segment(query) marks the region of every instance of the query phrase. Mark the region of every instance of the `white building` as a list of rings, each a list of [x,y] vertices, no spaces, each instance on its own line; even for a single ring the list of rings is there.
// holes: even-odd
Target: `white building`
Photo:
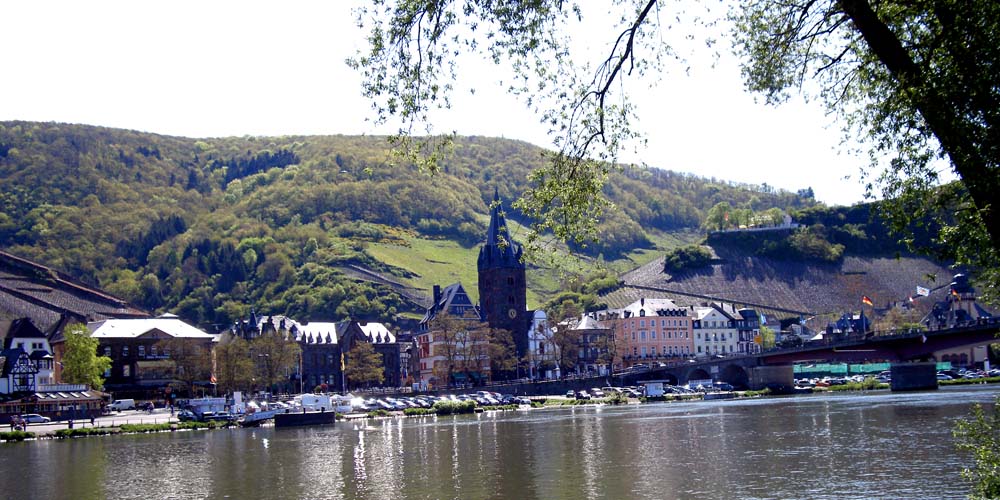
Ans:
[[[695,355],[699,357],[714,355],[729,355],[738,352],[739,333],[736,324],[737,318],[719,304],[714,303],[709,305],[692,307],[694,316],[693,327]]]
[[[560,370],[557,361],[557,347],[553,341],[554,332],[548,325],[546,312],[537,309],[533,314],[531,327],[528,333],[528,346],[529,376],[533,379],[548,379],[559,378]]]
[[[13,392],[38,390],[40,386],[54,384],[54,363],[51,346],[46,335],[37,328],[30,319],[24,318],[11,321],[0,321],[0,338],[3,342],[0,363],[2,374],[0,378],[0,394],[9,394]]]

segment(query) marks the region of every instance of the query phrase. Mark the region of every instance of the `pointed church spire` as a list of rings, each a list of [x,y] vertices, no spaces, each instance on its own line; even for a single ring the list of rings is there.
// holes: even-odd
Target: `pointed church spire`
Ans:
[[[499,245],[502,241],[509,245],[510,239],[507,235],[508,234],[506,222],[502,211],[500,198],[499,197],[498,188],[495,187],[495,192],[493,201],[491,205],[491,217],[487,236],[486,245]]]
[[[504,267],[520,267],[524,264],[520,262],[523,251],[522,246],[511,237],[503,212],[501,200],[499,196],[498,188],[495,187],[494,198],[491,204],[491,211],[490,222],[485,243],[481,249],[478,263],[480,268],[495,266]]]

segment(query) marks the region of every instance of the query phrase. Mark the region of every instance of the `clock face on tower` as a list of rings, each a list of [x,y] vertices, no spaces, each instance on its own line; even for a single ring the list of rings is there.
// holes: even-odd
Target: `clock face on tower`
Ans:
[[[508,310],[508,314],[509,318],[513,319],[515,318],[517,314],[515,309],[512,308]]]

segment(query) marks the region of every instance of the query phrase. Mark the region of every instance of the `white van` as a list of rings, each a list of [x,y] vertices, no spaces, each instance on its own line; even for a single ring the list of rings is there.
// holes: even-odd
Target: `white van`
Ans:
[[[135,409],[136,405],[134,399],[120,399],[122,400],[117,400],[111,403],[108,408],[111,410],[116,411]]]

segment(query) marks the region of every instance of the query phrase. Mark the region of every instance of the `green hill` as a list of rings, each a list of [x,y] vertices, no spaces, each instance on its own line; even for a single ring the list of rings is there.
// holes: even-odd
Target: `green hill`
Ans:
[[[384,138],[341,136],[242,137],[193,139],[90,126],[50,123],[0,122],[0,239],[8,252],[47,264],[152,310],[173,310],[195,323],[225,325],[256,307],[258,311],[316,320],[367,317],[390,321],[398,314],[417,314],[431,284],[461,281],[475,294],[475,256],[494,188],[507,202],[509,220],[523,225],[529,222],[508,205],[526,189],[527,174],[541,163],[543,150],[523,142],[479,137],[459,138],[439,175],[428,176],[411,165],[393,165]],[[761,210],[773,207],[789,210],[813,206],[811,197],[761,187],[720,182],[656,169],[628,169],[613,176],[606,191],[618,208],[602,226],[602,240],[581,249],[582,253],[621,271],[649,262],[674,246],[689,243],[708,210],[720,201]],[[543,270],[531,271],[529,305],[538,306],[559,291],[562,276]]]

